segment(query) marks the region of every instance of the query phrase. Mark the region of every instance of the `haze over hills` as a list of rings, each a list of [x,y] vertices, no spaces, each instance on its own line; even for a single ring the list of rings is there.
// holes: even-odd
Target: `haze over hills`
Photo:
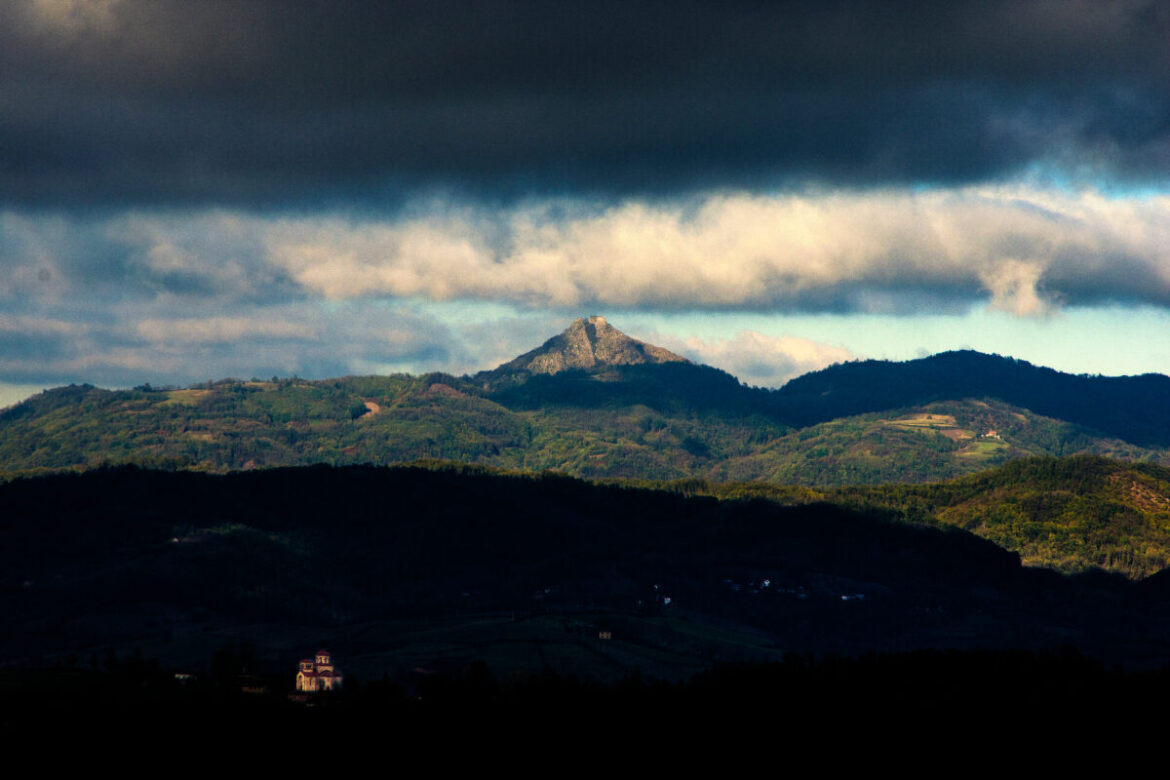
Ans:
[[[127,463],[214,471],[307,464],[396,463],[431,458],[534,471],[549,469],[589,478],[757,480],[778,484],[827,485],[935,480],[966,474],[1025,455],[1097,454],[1137,461],[1170,462],[1170,378],[1158,375],[1113,378],[1072,376],[1002,357],[960,351],[903,363],[870,361],[842,364],[800,377],[775,391],[745,386],[729,374],[628,337],[599,317],[579,319],[540,347],[496,368],[466,378],[443,375],[223,381],[181,389],[103,390],[86,385],[50,390],[0,413],[0,473]]]

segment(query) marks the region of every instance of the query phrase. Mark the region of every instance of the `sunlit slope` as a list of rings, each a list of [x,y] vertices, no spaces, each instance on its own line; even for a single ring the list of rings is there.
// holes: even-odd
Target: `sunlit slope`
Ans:
[[[759,480],[780,484],[829,485],[929,481],[974,473],[1022,456],[1094,454],[1130,460],[1168,462],[1166,449],[1139,447],[1090,429],[1040,415],[994,400],[963,399],[843,418],[798,429],[771,441],[745,457],[730,457],[711,469],[712,479],[736,481]]]
[[[1026,565],[1043,566],[1071,573],[1103,568],[1137,580],[1170,566],[1170,469],[1155,464],[1124,462],[1096,456],[1077,456],[1068,458],[1034,457],[1017,459],[995,468],[952,480],[922,484],[893,484],[813,489],[788,488],[757,482],[746,483],[690,482],[675,486],[689,493],[707,493],[723,498],[761,497],[787,504],[825,502],[868,511],[887,512],[890,517],[911,523],[959,527],[1019,554]]]
[[[841,497],[856,495],[869,504],[885,504],[903,510],[909,519],[922,519],[924,515],[940,524],[960,527],[1019,553],[1025,564],[1046,566],[1069,572],[1097,567],[1140,579],[1170,565],[1170,469],[1150,464],[1132,464],[1092,457],[1015,460],[995,470],[940,485],[874,488],[840,492]]]

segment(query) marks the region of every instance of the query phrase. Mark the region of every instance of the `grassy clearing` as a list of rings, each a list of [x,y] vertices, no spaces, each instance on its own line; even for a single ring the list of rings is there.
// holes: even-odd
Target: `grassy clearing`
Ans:
[[[956,427],[957,423],[954,415],[944,414],[921,413],[919,414],[888,421],[888,424],[909,427],[928,427],[932,428],[945,427]]]
[[[959,426],[954,416],[949,414],[920,413],[915,415],[881,422],[885,426],[898,429],[937,433],[955,441],[972,439],[975,435],[974,431]]]
[[[1009,444],[999,439],[983,438],[979,440],[974,441],[957,453],[959,457],[980,460],[986,460],[996,457],[1004,451],[1010,449]]]
[[[213,391],[206,389],[183,389],[179,390],[166,391],[166,400],[161,402],[159,406],[173,405],[194,406],[204,399],[210,396]]]

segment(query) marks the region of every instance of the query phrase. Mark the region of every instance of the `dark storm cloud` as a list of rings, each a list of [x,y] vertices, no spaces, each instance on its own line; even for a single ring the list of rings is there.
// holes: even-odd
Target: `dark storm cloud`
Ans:
[[[106,307],[162,300],[172,306],[182,301],[192,305],[255,305],[301,298],[297,285],[284,272],[268,264],[259,238],[235,216],[217,212],[188,215],[122,213],[109,218],[8,213],[0,213],[0,309],[12,312],[41,300],[102,302]]]
[[[38,360],[49,354],[56,354],[68,348],[68,338],[65,334],[52,333],[23,332],[0,329],[0,353],[4,354],[6,360],[20,360],[27,361]]]
[[[485,194],[576,190],[628,193],[808,180],[861,185],[916,181],[947,183],[995,179],[1041,162],[1078,176],[1159,177],[1170,162],[1170,102],[1167,85],[1170,12],[1160,3],[1033,0],[954,2],[578,3],[496,2],[181,2],[170,0],[18,0],[0,6],[0,198],[9,203],[267,202],[398,194],[420,186],[458,187]]]

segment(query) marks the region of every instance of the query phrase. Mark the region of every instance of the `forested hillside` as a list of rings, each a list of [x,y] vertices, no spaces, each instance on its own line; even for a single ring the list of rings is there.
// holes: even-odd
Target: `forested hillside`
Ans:
[[[705,400],[701,385],[670,396],[668,382],[634,383],[640,396],[615,398],[624,385],[577,374],[557,379],[556,392],[540,394],[539,378],[490,398],[466,380],[443,375],[346,378],[331,380],[226,381],[188,389],[110,391],[86,386],[56,388],[0,413],[0,472],[87,468],[122,463],[213,471],[307,464],[387,464],[432,458],[536,471],[551,470],[588,478],[750,480],[818,486],[936,480],[975,472],[1019,456],[1090,453],[1134,460],[1167,461],[1166,449],[1140,447],[1089,429],[993,401],[959,400],[889,410],[792,429],[759,406]]]
[[[692,494],[706,494],[723,498],[764,497],[787,504],[827,502],[864,511],[878,512],[908,523],[961,528],[1018,553],[1026,565],[1048,567],[1070,573],[1101,569],[1139,580],[1170,566],[1170,469],[1150,463],[1127,463],[1094,456],[1023,458],[977,474],[943,482],[807,489],[782,488],[760,483],[728,483],[688,481],[665,486]]]
[[[841,364],[795,378],[778,391],[777,401],[791,425],[806,425],[848,415],[957,398],[994,398],[1042,415],[1084,426],[1138,445],[1170,446],[1170,377],[1159,374],[1119,377],[1070,375],[1023,361],[970,351],[952,351],[908,362],[866,361]]]
[[[964,531],[904,523],[889,512],[812,503],[790,506],[759,498],[716,498],[551,477],[493,474],[460,467],[396,469],[315,467],[217,475],[121,468],[14,481],[0,487],[0,657],[47,662],[134,649],[171,667],[205,661],[225,642],[250,642],[256,656],[294,661],[305,647],[327,646],[346,661],[346,672],[375,679],[385,672],[463,666],[480,657],[500,671],[553,669],[613,679],[634,669],[657,676],[686,677],[717,661],[778,659],[783,652],[859,652],[940,647],[1042,648],[1069,645],[1146,664],[1159,652],[1166,619],[1142,588],[1119,577],[1068,577],[1020,566],[1018,555]],[[599,626],[615,635],[609,644],[597,643]]]

